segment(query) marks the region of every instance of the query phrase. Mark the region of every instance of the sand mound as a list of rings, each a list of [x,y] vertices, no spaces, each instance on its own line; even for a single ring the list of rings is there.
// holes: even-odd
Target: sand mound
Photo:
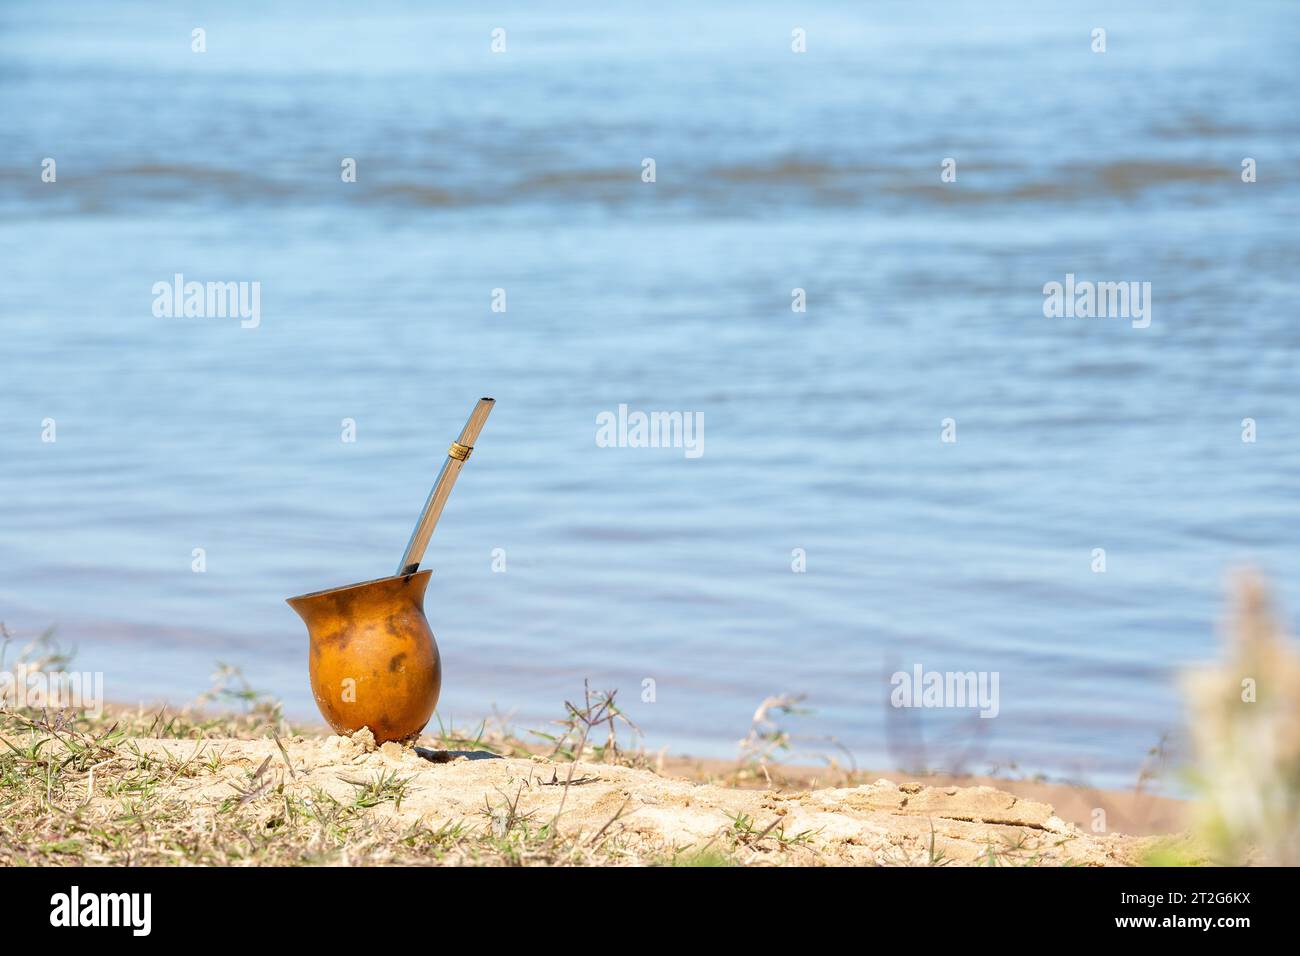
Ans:
[[[565,835],[624,847],[628,860],[716,849],[748,863],[869,865],[959,863],[1124,865],[1136,862],[1144,841],[1129,837],[1087,833],[1057,817],[1050,806],[987,787],[935,787],[881,780],[862,786],[782,794],[698,784],[638,769],[594,763],[554,763],[544,758],[504,758],[481,752],[446,752],[388,744],[378,747],[366,730],[352,737],[292,738],[277,743],[271,740],[206,740],[134,739],[138,751],[204,771],[172,775],[159,795],[182,801],[201,816],[250,791],[250,781],[273,782],[277,792],[306,799],[322,792],[341,802],[356,801],[359,786],[382,790],[384,781],[402,780],[400,799],[378,801],[372,812],[386,818],[394,828],[456,826],[501,835],[522,821],[533,827],[553,824]]]

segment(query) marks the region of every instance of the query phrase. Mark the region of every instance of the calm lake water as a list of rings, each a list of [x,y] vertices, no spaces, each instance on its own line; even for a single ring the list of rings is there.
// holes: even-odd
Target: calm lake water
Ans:
[[[865,766],[996,767],[1110,785],[1132,784],[1149,748],[1179,726],[1178,668],[1215,653],[1226,569],[1251,562],[1270,574],[1290,623],[1300,610],[1300,328],[1297,324],[1300,7],[987,4],[501,5],[448,13],[438,4],[110,4],[72,12],[43,2],[0,6],[0,322],[0,620],[22,637],[52,626],[115,700],[193,698],[222,660],[312,718],[304,628],[283,598],[391,572],[445,451],[480,394],[499,401],[430,546],[428,612],[446,660],[441,717],[468,725],[499,707],[520,727],[543,727],[583,686],[613,687],[654,748],[727,756],[765,695],[803,692],[812,711],[787,725],[810,738],[833,736]],[[999,716],[889,707],[889,674],[915,667],[999,674]],[[1043,285],[1070,273],[1082,280],[1151,282],[1151,323],[1043,316]],[[154,283],[186,279],[260,283],[260,323],[154,317]],[[703,413],[705,451],[597,447],[596,416],[619,408]],[[1106,53],[1091,51],[1093,28],[1107,29]],[[1244,157],[1257,161],[1258,182],[1242,183]],[[940,182],[944,158],[957,160],[957,181]],[[793,29],[806,30],[807,53],[791,52]],[[206,549],[206,573],[191,571],[193,548]],[[57,182],[40,181],[44,158],[56,160]],[[357,160],[357,182],[342,182],[343,159]],[[1257,442],[1242,442],[1242,419],[1256,420]],[[193,28],[206,30],[206,53],[191,51]]]

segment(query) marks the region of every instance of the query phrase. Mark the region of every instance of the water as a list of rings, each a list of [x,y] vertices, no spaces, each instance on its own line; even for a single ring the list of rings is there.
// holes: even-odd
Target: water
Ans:
[[[789,725],[801,735],[834,737],[867,766],[1003,767],[1108,785],[1131,784],[1149,749],[1180,724],[1177,669],[1214,653],[1226,568],[1250,561],[1271,575],[1292,624],[1300,605],[1296,308],[1300,11],[1282,2],[1243,16],[1224,6],[877,4],[530,8],[487,4],[457,13],[414,2],[361,11],[351,4],[166,6],[124,2],[75,12],[23,1],[0,7],[0,235],[6,294],[0,301],[0,618],[21,635],[53,625],[115,700],[187,699],[207,687],[215,661],[231,662],[301,717],[315,717],[306,681],[305,632],[283,597],[390,572],[444,452],[479,394],[499,402],[431,545],[428,610],[446,661],[441,717],[470,724],[496,707],[537,728],[591,683],[613,688],[654,747],[729,756],[763,696],[804,692],[813,711]],[[888,674],[915,666],[1000,674],[1000,715],[890,709]],[[1065,276],[1152,282],[1152,322],[1044,319],[1042,285]],[[596,447],[595,417],[619,406],[704,413],[704,452]],[[261,283],[261,323],[154,318],[152,285],[185,278]],[[958,159],[958,182],[939,182],[942,158]],[[790,53],[793,27],[807,29],[808,54]],[[1094,26],[1108,29],[1107,53],[1089,51]],[[342,158],[358,160],[358,182],[340,182]],[[1258,161],[1259,182],[1240,182],[1244,156]],[[207,29],[207,53],[190,52],[193,27]],[[507,28],[507,53],[489,51],[495,26]],[[57,183],[40,182],[42,158],[57,160]],[[793,288],[807,289],[808,312],[791,312]],[[957,443],[940,442],[942,419],[956,419]],[[1258,421],[1258,442],[1240,441],[1245,417]],[[640,181],[643,157],[656,159],[656,183]],[[807,573],[791,573],[793,549],[806,550]],[[490,311],[495,288],[507,290],[508,312]],[[1106,549],[1107,573],[1092,572],[1093,548]],[[57,442],[41,442],[43,419],[56,420]]]

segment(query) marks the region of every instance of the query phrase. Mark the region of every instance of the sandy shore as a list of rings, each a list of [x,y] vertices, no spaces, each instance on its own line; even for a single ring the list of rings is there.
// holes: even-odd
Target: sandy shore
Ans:
[[[372,812],[379,827],[398,834],[419,827],[438,834],[454,827],[502,838],[515,826],[552,829],[579,846],[602,846],[602,862],[644,862],[717,852],[732,862],[757,864],[905,865],[946,864],[1132,865],[1139,862],[1152,841],[1137,836],[1092,832],[1061,817],[1050,804],[1028,794],[1066,796],[1076,812],[1096,797],[1035,783],[1018,795],[1011,784],[957,786],[936,781],[881,780],[856,786],[800,789],[798,774],[763,789],[702,783],[677,775],[709,776],[708,763],[667,761],[662,772],[604,763],[553,761],[545,757],[499,757],[483,751],[449,751],[389,744],[377,747],[365,730],[350,738],[297,736],[279,741],[226,739],[183,740],[138,738],[129,746],[171,768],[206,768],[198,775],[177,772],[155,789],[155,798],[189,807],[200,823],[238,798],[250,807],[268,790],[283,799],[354,801],[359,788],[381,789],[384,781],[402,781],[400,799],[379,801]],[[1137,812],[1112,794],[1111,813]],[[279,800],[271,800],[268,812],[279,815]]]
[[[918,774],[895,770],[861,770],[852,774],[855,780],[886,779],[905,782],[918,782],[931,787],[991,787],[1025,800],[1050,804],[1058,817],[1088,831],[1100,824],[1105,831],[1137,836],[1172,834],[1183,830],[1189,823],[1189,804],[1185,801],[1133,790],[1109,790],[1031,779],[1012,779],[980,775]],[[785,791],[822,788],[835,785],[845,775],[832,773],[824,768],[777,765],[768,767],[766,776],[737,781],[734,761],[666,756],[659,769],[664,773],[702,782],[725,782],[729,785]],[[1098,818],[1098,809],[1105,815]]]
[[[1139,865],[1182,840],[1187,805],[1147,794],[1087,789],[1046,782],[790,766],[767,759],[706,760],[622,748],[614,739],[620,717],[608,698],[588,696],[543,746],[499,728],[466,735],[444,728],[407,743],[378,745],[366,728],[348,738],[286,723],[276,702],[262,699],[239,712],[206,712],[203,708],[113,707],[97,718],[0,710],[0,789],[8,810],[0,819],[0,863],[122,865],[447,865]],[[1191,851],[1179,859],[1197,863],[1201,854]]]

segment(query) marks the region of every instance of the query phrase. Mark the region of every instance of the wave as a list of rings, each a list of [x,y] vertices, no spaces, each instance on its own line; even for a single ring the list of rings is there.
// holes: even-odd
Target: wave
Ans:
[[[154,205],[174,206],[201,205],[218,199],[225,205],[291,204],[308,206],[346,204],[383,209],[524,206],[555,204],[621,207],[666,202],[707,211],[801,205],[844,208],[916,205],[953,206],[1070,204],[1139,196],[1156,190],[1180,188],[1203,201],[1213,184],[1234,182],[1238,169],[1205,163],[1124,159],[1094,164],[1075,164],[1044,170],[988,165],[962,167],[957,183],[940,183],[938,166],[921,171],[915,167],[841,163],[800,157],[783,157],[758,162],[697,165],[662,173],[652,189],[640,180],[640,165],[524,171],[499,163],[477,165],[467,162],[455,169],[425,173],[380,159],[369,159],[365,166],[386,171],[383,179],[362,174],[357,183],[342,183],[332,171],[304,170],[301,176],[272,176],[237,167],[151,161],[60,175],[59,200],[63,211],[114,212]],[[27,172],[0,169],[0,179],[12,206],[49,209],[50,190]]]

